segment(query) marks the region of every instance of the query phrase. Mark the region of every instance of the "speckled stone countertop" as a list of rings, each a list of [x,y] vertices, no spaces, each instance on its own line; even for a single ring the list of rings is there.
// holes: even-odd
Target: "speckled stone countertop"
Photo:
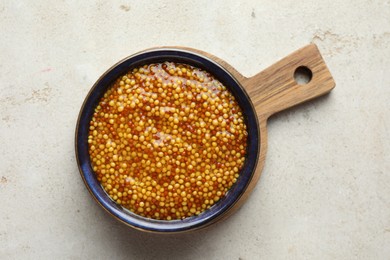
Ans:
[[[336,4],[332,1],[147,1],[12,1],[0,1],[0,147],[0,259],[303,259],[389,259],[390,250],[390,1],[344,1]],[[331,94],[277,114],[270,119],[268,129],[269,137],[266,163],[259,183],[247,202],[236,214],[210,228],[190,234],[164,236],[144,233],[126,227],[112,218],[97,205],[87,191],[79,175],[74,152],[74,131],[79,109],[88,91],[101,74],[120,59],[146,48],[171,45],[193,47],[213,54],[225,60],[246,76],[251,76],[299,48],[312,42],[317,44],[336,82],[336,87]]]

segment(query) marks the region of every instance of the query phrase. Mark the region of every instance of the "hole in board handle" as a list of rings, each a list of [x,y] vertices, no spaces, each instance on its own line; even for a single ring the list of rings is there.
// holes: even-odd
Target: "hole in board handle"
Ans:
[[[312,78],[313,75],[311,70],[307,67],[305,66],[301,66],[297,68],[294,73],[294,78],[297,84],[302,85],[304,85],[310,82]]]

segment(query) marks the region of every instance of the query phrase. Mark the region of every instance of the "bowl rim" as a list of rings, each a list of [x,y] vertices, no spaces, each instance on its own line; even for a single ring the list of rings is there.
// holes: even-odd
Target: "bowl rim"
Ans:
[[[248,94],[239,81],[226,69],[217,62],[201,54],[178,48],[156,48],[139,52],[129,56],[117,62],[104,72],[93,85],[86,96],[80,109],[76,125],[75,134],[75,147],[76,159],[80,174],[87,189],[97,203],[107,212],[116,219],[130,227],[143,231],[162,233],[175,233],[193,230],[205,227],[215,222],[224,216],[235,206],[245,192],[254,175],[260,155],[260,128],[255,108]],[[88,145],[84,139],[80,135],[89,130],[81,129],[89,126],[90,116],[88,121],[88,109],[94,111],[96,104],[88,104],[95,100],[100,100],[101,96],[105,93],[115,79],[133,67],[170,60],[187,60],[177,62],[191,65],[205,70],[211,74],[231,91],[240,105],[246,120],[248,134],[247,157],[244,165],[240,172],[239,180],[230,188],[232,190],[236,185],[240,185],[238,194],[229,195],[230,190],[224,197],[210,208],[196,216],[185,218],[182,220],[158,220],[142,217],[123,208],[115,203],[104,190],[96,178],[90,164],[89,154],[85,155],[85,148],[88,152]],[[245,171],[245,181],[242,181],[241,172]],[[226,205],[221,203],[230,195]],[[221,204],[217,210],[212,209],[219,204]],[[86,121],[82,126],[82,120]],[[229,82],[228,86],[224,82]]]

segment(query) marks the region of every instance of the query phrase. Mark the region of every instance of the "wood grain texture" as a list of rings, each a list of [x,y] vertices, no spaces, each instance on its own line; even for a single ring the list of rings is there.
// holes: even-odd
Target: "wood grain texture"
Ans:
[[[209,224],[209,225],[221,220],[229,216],[237,210],[247,199],[255,187],[261,175],[262,170],[264,166],[267,148],[267,121],[270,116],[278,112],[301,103],[328,93],[335,87],[335,83],[316,45],[310,44],[296,51],[284,58],[252,77],[247,78],[240,73],[225,61],[213,55],[203,51],[185,47],[163,47],[187,50],[205,56],[216,62],[233,75],[241,84],[247,92],[255,108],[258,117],[260,130],[260,154],[258,163],[252,180],[244,193],[232,208],[227,212]],[[294,72],[299,66],[304,66],[311,70],[312,74],[312,78],[307,84],[299,85],[294,78]]]
[[[316,45],[311,44],[295,52],[254,76],[250,78],[245,79],[241,82],[249,94],[258,114],[262,117],[268,118],[271,115],[285,109],[327,93],[334,88],[335,84],[333,79],[325,63],[320,54]],[[297,84],[294,78],[294,71],[301,66],[307,67],[311,70],[313,75],[311,81],[304,85]]]

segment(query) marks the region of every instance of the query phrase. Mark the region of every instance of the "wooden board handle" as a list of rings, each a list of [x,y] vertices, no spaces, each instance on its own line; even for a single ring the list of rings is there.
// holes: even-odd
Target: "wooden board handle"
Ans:
[[[316,45],[311,44],[298,50],[256,75],[250,78],[246,78],[242,83],[244,87],[247,91],[256,109],[258,116],[263,119],[266,119],[273,114],[298,104],[327,93],[335,87],[335,83]],[[297,83],[294,77],[295,70],[300,67],[308,68],[312,74],[311,80],[306,84],[301,85]]]

